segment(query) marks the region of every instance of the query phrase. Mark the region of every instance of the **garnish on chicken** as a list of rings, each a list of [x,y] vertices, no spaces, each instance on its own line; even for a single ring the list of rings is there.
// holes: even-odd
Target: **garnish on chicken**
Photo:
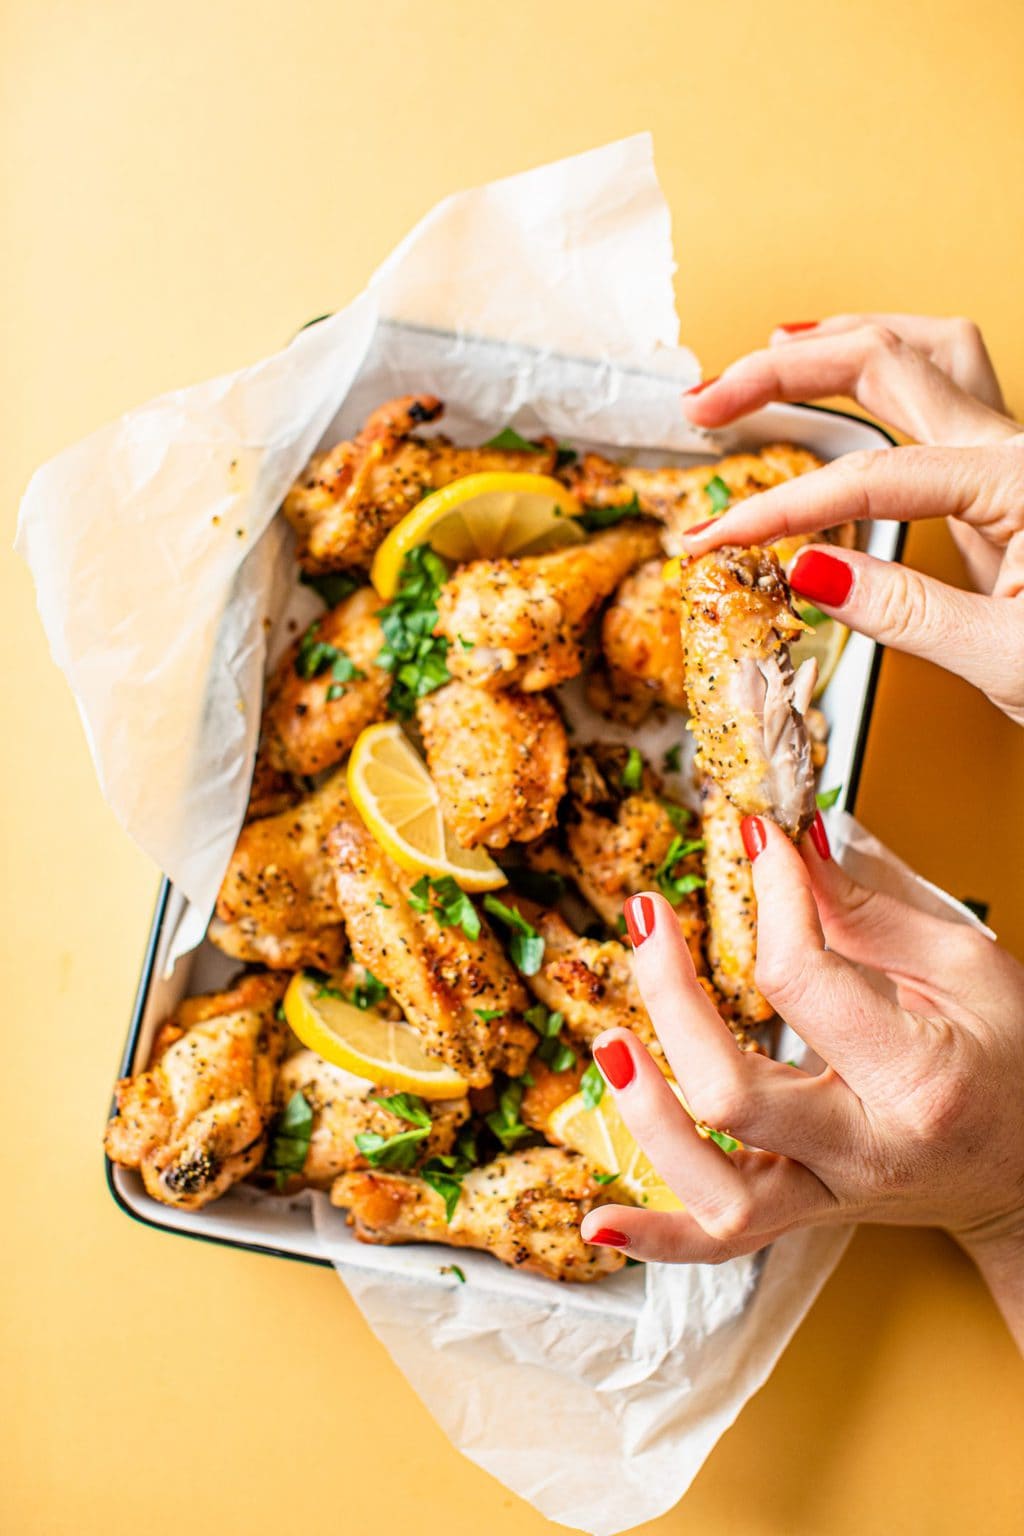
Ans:
[[[342,760],[364,727],[384,718],[391,677],[374,663],[383,643],[383,634],[376,615],[381,602],[371,588],[364,586],[319,618],[286,651],[269,681],[264,712],[262,753],[271,769],[298,775],[314,775]]]
[[[697,767],[716,781],[742,813],[770,816],[795,840],[808,829],[815,813],[814,774],[811,746],[804,717],[816,682],[816,662],[808,659],[794,675],[788,647],[806,627],[795,614],[777,557],[768,549],[725,546],[683,566],[681,577],[686,690],[692,712],[689,727],[697,742]]]
[[[440,591],[436,632],[449,640],[448,667],[452,675],[478,686],[538,691],[577,675],[582,668],[584,631],[606,597],[637,564],[656,555],[661,545],[656,526],[633,518],[577,544],[544,554],[514,559],[477,560],[458,569]]]
[[[444,1061],[473,1086],[485,1085],[497,1070],[520,1075],[536,1037],[522,1017],[529,1001],[522,983],[496,938],[470,900],[451,882],[441,888],[455,909],[432,897],[430,883],[406,874],[381,849],[354,811],[337,820],[327,839],[337,909],[344,921],[354,957],[379,979],[423,1038],[426,1051]]]
[[[580,1221],[590,1210],[606,1201],[607,1195],[578,1155],[555,1147],[536,1147],[505,1154],[467,1173],[449,1223],[443,1196],[421,1177],[373,1171],[343,1174],[333,1185],[331,1203],[349,1211],[349,1221],[360,1241],[383,1244],[433,1242],[488,1251],[506,1264],[559,1281],[592,1281],[621,1268],[625,1257],[617,1250],[584,1244],[579,1232]]]
[[[275,1016],[287,979],[262,974],[245,977],[227,992],[199,996],[183,1001],[157,1032],[148,1068],[133,1078],[120,1080],[116,1089],[117,1112],[108,1122],[105,1145],[109,1158],[122,1166],[140,1170],[147,1193],[162,1203],[197,1211],[254,1170],[262,1159],[272,1112],[275,1074],[285,1047],[287,1029]]]
[[[624,580],[606,609],[601,624],[601,643],[605,666],[588,680],[588,696],[595,707],[628,724],[639,724],[658,702],[681,712],[687,709],[684,681],[680,599],[677,584],[664,580],[664,560],[657,559],[646,562]]]
[[[757,989],[754,979],[757,941],[757,912],[751,867],[741,836],[741,814],[714,781],[707,778],[702,785],[702,818],[707,916],[707,954],[712,978],[719,992],[744,1023],[756,1026],[771,1018],[774,1010]]]
[[[551,474],[558,453],[554,442],[546,443],[537,451],[455,446],[443,436],[424,438],[413,435],[415,427],[437,420],[444,413],[442,401],[424,393],[395,399],[373,411],[359,434],[314,457],[285,498],[283,512],[298,534],[298,563],[309,573],[365,567],[390,529],[425,495],[465,475],[492,470]]]
[[[444,818],[462,847],[504,848],[511,841],[530,841],[552,826],[566,783],[568,752],[565,729],[557,709],[546,697],[512,690],[494,694],[461,682],[453,682],[421,699],[416,710],[430,772],[440,794]]]
[[[400,1158],[400,1166],[414,1168],[434,1156],[451,1153],[458,1130],[470,1116],[467,1098],[435,1102],[414,1099],[412,1108],[420,1119],[427,1118],[429,1125],[406,1119],[387,1103],[392,1098],[400,1110],[409,1098],[379,1087],[324,1061],[314,1051],[302,1050],[289,1057],[279,1070],[275,1087],[275,1101],[282,1109],[296,1092],[302,1095],[312,1112],[308,1149],[302,1169],[302,1180],[315,1187],[326,1188],[343,1172],[368,1165],[368,1139],[360,1147],[356,1138],[369,1138],[382,1144],[370,1153],[369,1160]],[[417,1138],[414,1128],[424,1133]]]

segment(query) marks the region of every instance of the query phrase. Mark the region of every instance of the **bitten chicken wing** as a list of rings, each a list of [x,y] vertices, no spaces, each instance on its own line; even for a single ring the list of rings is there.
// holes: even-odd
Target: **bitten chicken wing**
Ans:
[[[438,419],[443,413],[443,403],[432,395],[412,395],[393,400],[374,410],[358,434],[314,458],[284,499],[283,512],[298,534],[298,561],[310,573],[368,566],[374,552],[391,528],[424,496],[463,475],[492,470],[551,473],[557,454],[556,444],[547,441],[538,452],[455,446],[444,437],[421,438],[411,435],[415,427]]]
[[[325,838],[332,824],[349,807],[344,772],[340,770],[296,807],[244,826],[223,881],[208,935],[212,942],[234,958],[262,963],[276,969],[296,969],[308,964],[331,970],[337,964],[344,950],[344,933],[336,904],[333,875],[327,864]]]
[[[119,1081],[116,1091],[117,1112],[108,1123],[104,1145],[110,1159],[124,1167],[140,1169],[147,1193],[163,1203],[187,1210],[198,1210],[250,1173],[261,1162],[273,1106],[274,1079],[288,1033],[275,1011],[288,979],[262,974],[245,977],[228,991],[184,1000],[157,1033],[149,1067],[134,1078]]]
[[[479,937],[470,940],[460,926],[442,926],[432,912],[418,910],[409,900],[414,880],[389,859],[354,812],[337,822],[327,838],[337,906],[343,918],[354,956],[386,986],[409,1022],[421,1032],[425,1049],[458,1072],[472,1086],[484,1086],[498,1069],[519,1076],[535,1042],[535,1034],[522,1018],[529,1001],[521,980],[482,917]]]
[[[625,579],[606,608],[601,625],[601,641],[606,675],[594,674],[595,686],[587,691],[595,706],[628,723],[639,724],[657,702],[683,712],[687,707],[684,682],[680,597],[677,584],[664,580],[664,561],[658,559],[647,562]],[[606,685],[611,698],[603,698],[595,692]]]
[[[544,554],[514,559],[479,560],[460,567],[441,589],[435,633],[449,639],[448,665],[452,675],[475,685],[496,689],[514,687],[533,693],[579,674],[582,666],[582,641],[585,629],[599,607],[629,571],[658,552],[661,543],[655,525],[629,519],[580,543]]]
[[[511,840],[530,841],[552,826],[566,783],[568,752],[565,728],[555,706],[545,696],[518,692],[491,693],[462,682],[453,682],[420,700],[417,713],[431,775],[438,788],[445,819],[462,847],[504,848]]]
[[[389,1092],[324,1061],[311,1050],[300,1051],[288,1058],[279,1069],[275,1090],[276,1107],[283,1108],[297,1091],[303,1095],[313,1112],[309,1148],[301,1174],[306,1184],[327,1189],[336,1177],[347,1170],[366,1166],[366,1160],[357,1147],[354,1139],[357,1134],[376,1133],[386,1138],[411,1129],[410,1124],[370,1096],[386,1099]],[[469,1118],[469,1104],[466,1098],[424,1103],[431,1120],[430,1131],[415,1147],[416,1165],[452,1150],[458,1129]]]
[[[791,607],[788,588],[776,556],[767,549],[725,546],[683,566],[681,580],[686,689],[692,711],[689,726],[697,742],[697,767],[716,781],[742,813],[769,815],[795,840],[807,830],[815,813],[814,771],[810,741],[804,717],[816,682],[816,662],[808,659],[794,675],[787,646],[806,628]]]
[[[376,615],[381,602],[372,588],[363,587],[318,619],[288,648],[269,681],[263,719],[263,751],[270,769],[298,775],[314,775],[342,760],[364,727],[384,718],[391,675],[374,664],[385,640]]]
[[[376,1172],[342,1174],[330,1193],[333,1204],[349,1211],[349,1221],[361,1241],[381,1244],[433,1242],[488,1251],[505,1263],[559,1281],[590,1281],[620,1269],[625,1261],[620,1251],[584,1244],[578,1229],[583,1216],[608,1198],[578,1154],[552,1147],[536,1147],[506,1154],[467,1173],[450,1223],[446,1220],[445,1201],[430,1185],[417,1176]]]
[[[707,953],[712,978],[719,992],[734,1009],[738,1018],[751,1026],[770,1020],[774,1010],[757,989],[754,979],[757,939],[757,912],[751,867],[741,836],[741,814],[714,781],[707,778],[702,785],[702,799],[707,921]]]

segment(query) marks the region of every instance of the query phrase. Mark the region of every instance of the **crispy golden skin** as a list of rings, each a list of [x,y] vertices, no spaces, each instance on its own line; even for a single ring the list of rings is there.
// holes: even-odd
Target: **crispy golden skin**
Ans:
[[[716,986],[742,1022],[756,1026],[772,1018],[773,1009],[759,992],[754,981],[757,939],[757,912],[751,868],[741,837],[741,815],[714,780],[705,780],[702,787],[707,919],[707,952],[711,975]]]
[[[263,751],[269,768],[286,774],[314,775],[342,760],[364,727],[384,718],[391,676],[374,663],[384,641],[377,615],[381,602],[371,587],[363,587],[315,621],[314,639],[333,647],[351,662],[360,675],[342,683],[328,665],[319,676],[304,678],[298,670],[304,636],[296,640],[284,654],[269,681],[263,719]]]
[[[446,1220],[444,1199],[417,1176],[376,1172],[345,1174],[333,1184],[331,1202],[349,1211],[349,1221],[360,1241],[382,1244],[428,1242],[486,1250],[506,1264],[561,1281],[590,1281],[622,1268],[625,1256],[613,1249],[585,1245],[579,1233],[580,1220],[607,1197],[580,1157],[560,1148],[538,1147],[505,1154],[467,1174],[450,1224]]]
[[[296,807],[244,826],[221,887],[208,935],[212,942],[234,958],[262,963],[276,969],[296,969],[309,964],[329,970],[338,964],[344,949],[344,933],[336,903],[333,875],[326,859],[326,836],[335,819],[347,811],[348,803],[344,772],[340,770]]]
[[[304,1184],[328,1189],[335,1178],[347,1170],[368,1166],[355,1143],[355,1135],[374,1132],[386,1138],[413,1127],[370,1096],[388,1097],[389,1092],[324,1061],[314,1051],[302,1050],[289,1057],[279,1069],[275,1089],[276,1107],[283,1108],[295,1092],[302,1093],[314,1114],[309,1147],[302,1173]],[[416,1165],[452,1150],[458,1129],[469,1117],[469,1101],[464,1098],[425,1104],[433,1125],[416,1149]]]
[[[585,629],[599,607],[629,571],[658,552],[660,543],[656,526],[637,520],[628,520],[579,544],[547,553],[518,559],[479,560],[459,568],[441,590],[435,633],[447,637],[451,646],[447,662],[452,675],[476,685],[495,689],[515,687],[527,692],[542,690],[579,674],[582,666],[582,642]]]
[[[742,813],[771,817],[794,839],[804,834],[815,811],[813,754],[804,717],[816,679],[816,664],[808,661],[795,676],[787,647],[805,628],[790,606],[789,590],[776,557],[767,549],[725,546],[683,566],[681,580],[686,687],[692,713],[689,727],[697,742],[697,767],[716,781]]]
[[[164,1204],[197,1211],[255,1169],[262,1159],[273,1106],[274,1079],[288,1032],[275,1016],[287,979],[263,974],[244,977],[230,991],[186,999],[158,1031],[148,1069],[116,1085],[117,1112],[107,1125],[105,1145],[109,1158],[124,1167],[140,1169],[147,1193]]]
[[[536,452],[454,446],[444,437],[421,438],[411,435],[415,427],[438,419],[443,413],[443,403],[432,395],[412,395],[389,401],[373,412],[354,439],[345,441],[314,458],[284,499],[283,512],[298,534],[298,561],[310,573],[365,567],[388,532],[423,496],[467,474],[495,470],[549,474],[554,467],[557,449],[552,441]]]
[[[683,712],[687,708],[681,635],[681,609],[678,585],[663,579],[664,563],[660,558],[646,562],[624,580],[606,609],[601,625],[601,642],[607,679],[597,674],[597,686],[606,681],[612,699],[607,703],[589,690],[591,701],[616,717],[637,725],[657,702]]]
[[[501,849],[513,840],[530,841],[552,826],[565,786],[569,760],[566,733],[559,713],[547,697],[511,690],[494,694],[461,682],[453,682],[420,700],[417,713],[430,772],[439,791],[445,820],[462,846]]]
[[[288,775],[270,766],[261,740],[254,767],[245,819],[247,823],[280,813],[295,805],[301,797],[299,789]]]
[[[564,1102],[579,1090],[583,1074],[590,1060],[589,1053],[578,1051],[575,1064],[557,1073],[535,1053],[529,1060],[527,1074],[532,1080],[525,1088],[520,1105],[520,1119],[528,1126],[551,1139],[548,1129],[548,1121],[552,1113]],[[571,1037],[566,1043],[573,1044]]]
[[[475,1087],[488,1083],[497,1069],[519,1076],[535,1043],[535,1034],[522,1018],[529,1001],[519,977],[483,918],[479,938],[468,940],[460,926],[440,926],[434,914],[417,911],[408,900],[414,880],[389,859],[354,812],[336,823],[328,838],[337,907],[343,918],[354,957],[386,986],[410,1023],[420,1031],[426,1050],[445,1062]],[[494,1019],[480,1018],[479,1010],[498,1013]]]

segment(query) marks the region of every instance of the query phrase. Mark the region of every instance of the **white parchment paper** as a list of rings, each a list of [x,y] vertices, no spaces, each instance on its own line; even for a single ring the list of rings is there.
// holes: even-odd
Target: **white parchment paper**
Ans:
[[[254,367],[153,401],[63,453],[35,474],[22,502],[17,545],[33,570],[45,633],[77,700],[104,793],[124,826],[191,901],[174,952],[198,944],[243,817],[257,737],[265,659],[280,640],[282,616],[313,600],[296,590],[290,533],[274,515],[287,488],[317,446],[352,432],[383,399],[412,389],[433,391],[451,403],[442,427],[457,439],[478,440],[506,422],[590,445],[706,451],[707,440],[681,421],[677,392],[700,378],[696,359],[677,343],[669,214],[655,177],[650,139],[645,134],[444,201],[411,232],[354,302]],[[679,1499],[714,1443],[769,1372],[844,1248],[845,1231],[798,1232],[766,1254],[720,1267],[632,1269],[594,1287],[564,1288],[500,1269],[487,1255],[458,1254],[466,1284],[442,1273],[450,1250],[389,1250],[389,1266],[360,1264],[340,1214],[315,1196],[316,1230],[366,1317],[457,1446],[553,1519],[604,1536],[654,1517]],[[875,865],[921,894],[922,888],[851,823],[841,830],[861,879]]]

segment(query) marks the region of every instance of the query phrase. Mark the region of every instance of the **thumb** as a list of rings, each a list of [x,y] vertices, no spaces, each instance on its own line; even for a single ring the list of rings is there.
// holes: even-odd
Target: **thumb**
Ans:
[[[799,551],[788,577],[793,590],[852,628],[880,642],[932,662],[960,676],[986,694],[1013,719],[1024,720],[1024,605],[1012,600],[964,592],[897,563],[884,562],[858,552],[811,545]]]

